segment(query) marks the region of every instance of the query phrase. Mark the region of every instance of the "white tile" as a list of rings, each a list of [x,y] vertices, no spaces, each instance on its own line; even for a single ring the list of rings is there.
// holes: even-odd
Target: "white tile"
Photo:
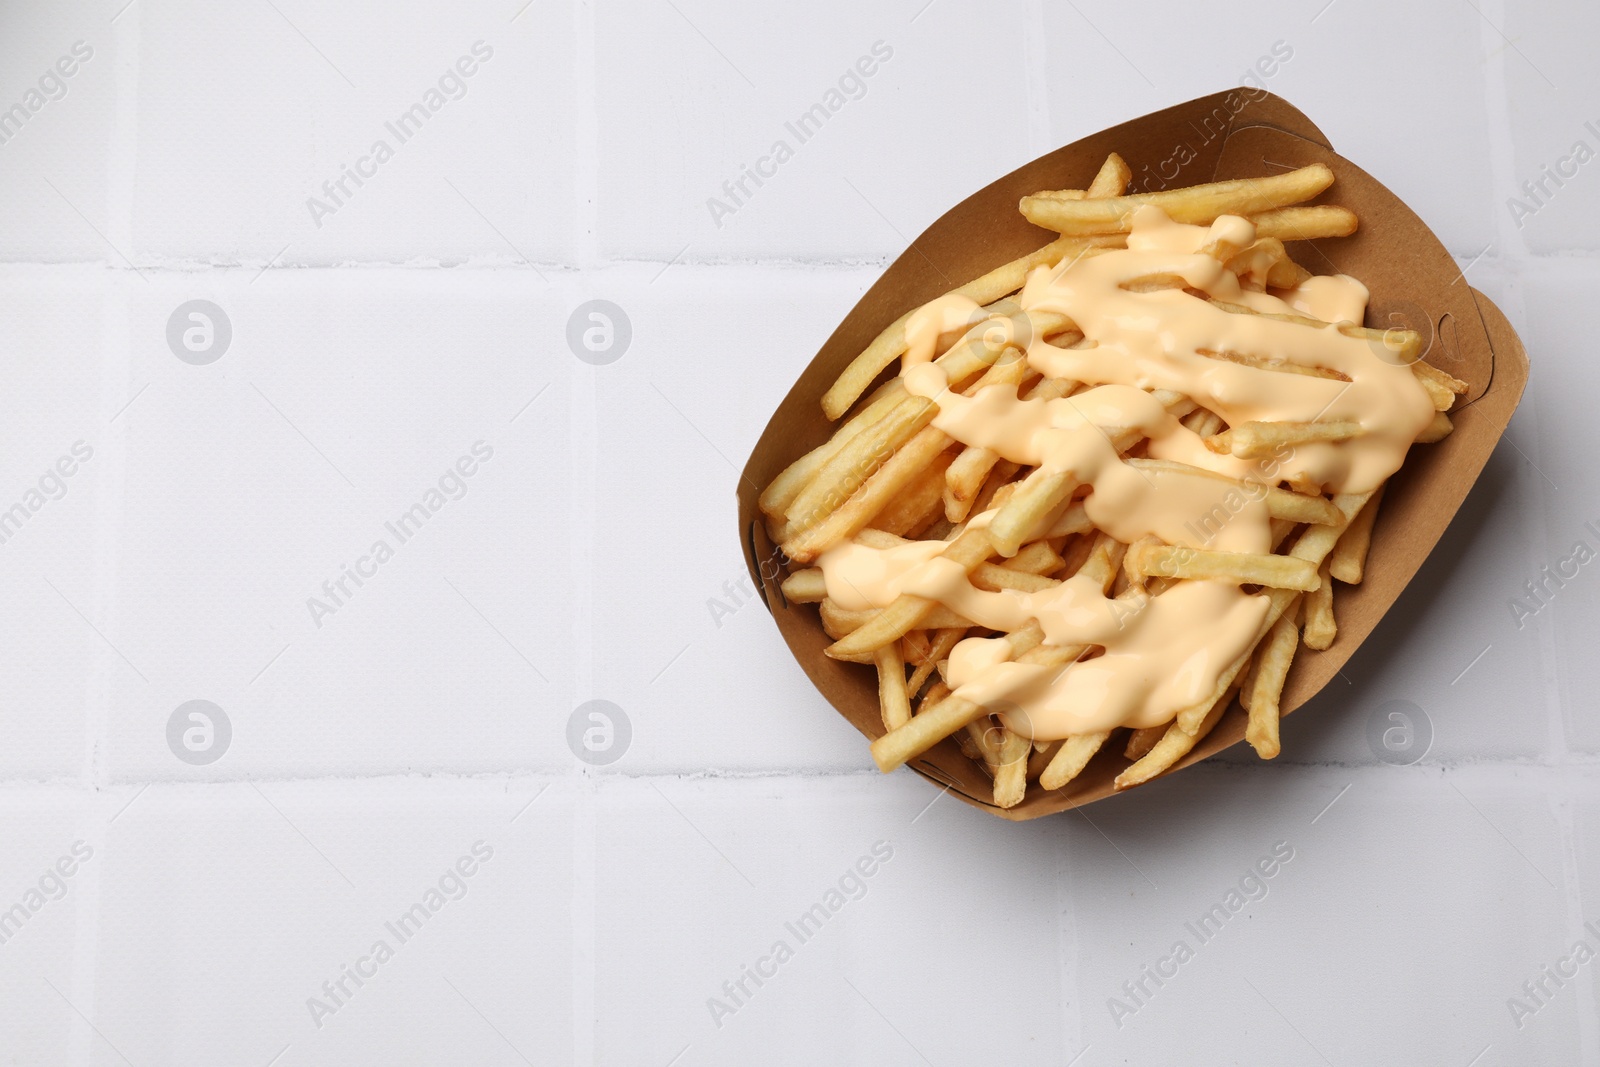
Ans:
[[[75,268],[32,270],[8,267],[0,284],[6,311],[0,322],[0,342],[9,354],[0,371],[0,386],[13,400],[0,427],[0,593],[10,607],[0,628],[8,696],[0,705],[0,728],[8,742],[0,748],[0,773],[26,779],[77,774],[85,760],[85,725],[91,699],[113,654],[78,612],[92,612],[95,602],[68,592],[80,576],[97,574],[110,528],[105,510],[112,479],[109,442],[118,432],[112,418],[122,402],[115,355],[106,353],[108,299],[102,273]]]
[[[1529,350],[1532,372],[1524,405],[1535,419],[1535,434],[1518,436],[1531,477],[1548,479],[1542,531],[1535,557],[1502,589],[1500,613],[1539,635],[1553,651],[1554,667],[1568,744],[1587,753],[1600,750],[1600,731],[1590,711],[1596,674],[1591,650],[1600,631],[1594,588],[1600,587],[1600,574],[1593,563],[1583,565],[1579,541],[1592,553],[1600,552],[1600,537],[1588,525],[1600,526],[1600,508],[1593,505],[1600,487],[1585,438],[1589,417],[1583,401],[1600,383],[1600,376],[1589,359],[1587,309],[1600,282],[1600,272],[1588,263],[1564,262],[1531,269],[1525,277],[1527,316],[1524,338]]]
[[[1559,826],[1535,772],[1524,776],[1408,770],[1249,772],[1206,768],[1088,809],[1098,829],[1074,828],[1069,874],[1071,902],[1062,937],[1071,939],[1083,1039],[1107,1060],[1142,1062],[1193,1058],[1195,1049],[1227,1049],[1230,1055],[1298,1064],[1434,1059],[1466,1063],[1490,1044],[1497,1051],[1491,1063],[1576,1062],[1579,1039],[1575,1015],[1553,1016],[1513,1052],[1505,1002],[1521,982],[1532,945],[1560,946],[1568,933]],[[1148,966],[1166,971],[1166,981],[1128,990]],[[1258,860],[1286,857],[1268,878],[1249,877]],[[1131,872],[1136,862],[1150,881]]]
[[[923,811],[938,792],[907,773],[883,780],[871,775],[800,781],[606,782],[600,794],[597,858],[596,1010],[600,1021],[597,1051],[602,1062],[664,1062],[688,1046],[684,1062],[920,1062],[918,1054],[939,1060],[981,1059],[998,1029],[1007,1032],[1009,1054],[1026,1063],[1065,1062],[1055,1010],[1057,965],[1053,938],[1055,850],[1046,826],[1012,827],[946,799]],[[996,926],[1017,933],[1017,944],[997,978]],[[995,1026],[974,1027],[970,1012],[950,1009],[965,1003]],[[766,972],[760,987],[745,975],[745,968]],[[993,998],[998,977],[1007,993]]]
[[[125,57],[110,17],[116,10],[99,3],[72,2],[6,12],[5,31],[0,37],[0,68],[8,72],[0,91],[0,189],[9,208],[0,219],[0,259],[47,261],[117,259],[117,253],[105,242],[113,229],[108,145],[113,141],[117,118],[117,66]]]
[[[1044,25],[1049,48],[1049,101],[1054,147],[1171,104],[1244,83],[1244,74],[1265,57],[1282,57],[1258,83],[1296,105],[1328,136],[1335,149],[1378,178],[1417,211],[1453,251],[1475,254],[1491,239],[1489,159],[1482,48],[1472,9],[1417,4],[1393,10],[1376,0],[1340,0],[1324,9],[1290,9],[1256,2],[1225,20],[1175,16],[1175,32],[1152,33],[1148,11],[1102,2],[1049,8]],[[1406,101],[1405,115],[1388,122],[1374,118],[1393,114],[1396,100]]]
[[[1600,13],[1589,7],[1570,10],[1542,0],[1520,0],[1483,21],[1485,38],[1494,46],[1503,69],[1512,142],[1511,160],[1502,161],[1503,180],[1497,183],[1495,209],[1535,254],[1571,250],[1592,250],[1600,246],[1600,224],[1596,224],[1596,209],[1600,204],[1600,175],[1592,164],[1600,148],[1600,110],[1593,106],[1600,81],[1584,45],[1600,28]]]
[[[735,518],[734,495],[741,468],[773,409],[869,278],[869,272],[786,271],[763,273],[677,267],[650,283],[653,270],[613,270],[593,279],[594,290],[625,307],[633,322],[633,345],[619,362],[593,369],[597,460],[593,585],[597,690],[593,695],[618,703],[633,720],[634,746],[618,768],[630,772],[868,766],[865,742],[819,696],[796,664],[747,578]]]
[[[104,861],[104,841],[89,816],[86,795],[64,788],[0,789],[0,815],[7,827],[4,846],[0,848],[0,980],[8,994],[0,1000],[0,1039],[13,1063],[38,1065],[73,1062],[92,1038],[73,1011],[92,988],[92,925],[97,895],[97,869]]]
[[[134,240],[141,257],[322,264],[356,261],[460,260],[475,257],[546,262],[571,257],[573,73],[572,24],[566,9],[536,4],[518,16],[516,5],[479,2],[442,8],[423,4],[328,7],[292,2],[223,11],[186,0],[140,0],[139,18],[139,169],[134,195]],[[340,180],[347,165],[360,177],[329,193],[322,184]],[[402,127],[399,117],[418,104],[424,117]]]
[[[1584,775],[1575,786],[1577,797],[1571,806],[1571,836],[1575,845],[1573,863],[1577,891],[1568,924],[1569,937],[1550,946],[1555,950],[1530,958],[1522,981],[1536,983],[1531,995],[1522,989],[1510,995],[1519,996],[1518,1019],[1524,1031],[1545,1027],[1547,1018],[1564,1017],[1570,1012],[1576,1014],[1587,1029],[1585,1036],[1592,1042],[1597,1036],[1594,1031],[1595,1020],[1600,1017],[1600,985],[1593,972],[1593,959],[1588,961],[1575,981],[1553,981],[1542,973],[1545,967],[1570,973],[1572,966],[1569,955],[1579,942],[1587,943],[1591,953],[1600,952],[1600,852],[1595,845],[1600,824],[1600,802],[1592,776]],[[1526,1014],[1529,1007],[1535,1009],[1532,1015]]]
[[[541,797],[516,819],[539,785],[400,781],[392,782],[152,787],[117,817],[104,860],[93,1021],[124,1056],[138,1063],[267,1062],[277,1055],[290,1064],[464,1060],[494,1064],[566,1060],[570,1053],[569,807],[560,790]],[[346,968],[367,972],[366,981],[324,991]],[[400,917],[419,903],[428,914],[398,927]]]
[[[727,0],[685,0],[668,6],[599,6],[596,17],[599,148],[599,241],[602,254],[618,258],[827,258],[896,255],[928,224],[961,199],[1032,156],[1027,143],[1027,78],[1002,56],[1016,38],[1002,27],[1023,17],[1024,5],[1014,0],[982,8],[942,3],[919,15],[921,0],[881,8],[845,3],[765,11],[758,20]],[[765,170],[769,177],[736,188],[745,167]],[[799,118],[820,104],[828,116],[802,128]],[[731,213],[709,206],[717,198]]]
[[[109,758],[115,777],[486,770],[571,762],[559,729],[533,730],[567,705],[572,593],[567,570],[567,367],[561,306],[529,272],[272,272],[254,283],[243,270],[199,281],[167,274],[135,305],[129,325],[134,379],[149,386],[123,418],[125,478],[114,602],[100,625],[132,665],[116,675]],[[196,698],[216,702],[234,723],[234,743],[223,759],[201,769],[181,765],[167,749],[167,719],[180,704]],[[233,326],[233,343],[217,362],[197,367],[176,359],[165,338],[168,316],[199,293],[223,307]],[[399,519],[418,505],[433,512],[421,528]],[[346,566],[368,572],[360,586],[342,577]]]

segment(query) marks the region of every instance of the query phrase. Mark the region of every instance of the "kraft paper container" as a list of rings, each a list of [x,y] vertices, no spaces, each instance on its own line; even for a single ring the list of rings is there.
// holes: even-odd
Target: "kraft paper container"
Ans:
[[[932,224],[861,299],[823,345],[773,415],[746,465],[738,485],[738,534],[751,575],[796,659],[828,702],[869,740],[883,734],[872,667],[829,660],[816,606],[787,604],[779,589],[783,574],[759,517],[757,495],[790,462],[825,440],[835,427],[821,414],[820,397],[851,359],[900,314],[1055,238],[1020,217],[1017,200],[1040,189],[1086,187],[1109,152],[1119,151],[1134,170],[1134,193],[1230,178],[1263,176],[1321,161],[1333,170],[1337,182],[1317,200],[1355,209],[1362,223],[1354,237],[1292,244],[1293,255],[1315,274],[1346,273],[1361,279],[1373,294],[1366,325],[1417,329],[1429,344],[1425,360],[1470,384],[1451,415],[1456,429],[1443,443],[1414,447],[1385,495],[1363,584],[1336,587],[1338,640],[1327,652],[1301,650],[1287,679],[1282,713],[1292,713],[1331,680],[1404,590],[1457,511],[1499,440],[1524,390],[1529,364],[1519,339],[1495,304],[1470,286],[1440,241],[1405,204],[1355,164],[1336,153],[1314,123],[1284,100],[1262,90],[1239,89],[1198,99],[1124,123],[1042,156],[970,196]],[[1027,820],[1111,796],[1113,777],[1126,765],[1116,736],[1076,780],[1049,793],[1032,783],[1024,803],[1007,811],[993,806],[991,780],[948,739],[909,766],[966,802],[1008,819]],[[1236,702],[1209,735],[1174,769],[1174,773],[1243,739],[1246,717]]]

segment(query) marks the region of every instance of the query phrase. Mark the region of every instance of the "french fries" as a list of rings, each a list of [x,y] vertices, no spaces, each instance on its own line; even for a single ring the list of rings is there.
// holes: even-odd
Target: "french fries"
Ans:
[[[1329,574],[1345,584],[1358,584],[1362,581],[1373,528],[1383,493],[1381,486],[1348,526],[1337,542],[1329,558]]]
[[[1279,727],[1281,694],[1299,641],[1299,630],[1295,622],[1293,604],[1273,625],[1265,641],[1259,646],[1256,659],[1246,683],[1249,689],[1247,707],[1249,718],[1246,730],[1246,740],[1263,760],[1274,758],[1280,753]]]
[[[1185,223],[1209,223],[1223,215],[1249,215],[1297,204],[1314,197],[1333,184],[1333,172],[1321,163],[1283,174],[1253,179],[1237,179],[1180,189],[1100,199],[1069,200],[1035,196],[1024,197],[1018,208],[1030,222],[1065,235],[1086,236],[1129,232],[1133,211],[1147,205],[1161,207],[1172,220]]]
[[[1319,581],[1316,567],[1306,561],[1273,554],[1245,554],[1193,549],[1182,546],[1137,543],[1128,547],[1124,564],[1135,581],[1156,577],[1195,580],[1221,580],[1243,585],[1255,585],[1304,591],[1317,589]]]
[[[761,495],[758,503],[791,566],[781,590],[790,603],[817,603],[830,657],[874,669],[884,732],[870,746],[875,764],[886,773],[950,740],[990,778],[996,807],[1012,808],[1043,792],[1072,789],[1089,766],[1117,760],[1116,790],[1142,785],[1185,761],[1237,700],[1246,717],[1245,737],[1262,759],[1280,754],[1279,720],[1298,650],[1325,651],[1338,636],[1334,582],[1361,583],[1382,491],[1324,491],[1344,484],[1312,460],[1283,465],[1287,456],[1441,440],[1466,384],[1425,363],[1420,334],[1318,320],[1298,308],[1338,317],[1349,302],[1319,303],[1289,244],[1352,235],[1360,221],[1344,207],[1306,203],[1332,186],[1334,174],[1321,163],[1276,175],[1129,195],[1130,166],[1113,152],[1086,189],[1048,190],[1020,199],[1022,215],[1062,236],[953,290],[931,355],[927,320],[900,315],[848,365],[822,399],[828,419],[843,419],[831,440],[791,463]],[[1128,383],[1095,361],[1095,308],[1051,305],[1038,286],[1073,271],[1092,278],[1101,264],[1146,263],[1125,250],[1131,234],[1146,242],[1153,207],[1178,224],[1210,227],[1181,251],[1210,257],[1209,272],[1166,266],[1127,270],[1116,285],[1153,309],[1197,305],[1215,321],[1239,314],[1274,321],[1213,332],[1194,362],[1222,381],[1248,382],[1234,394],[1211,385]],[[1233,619],[1196,617],[1188,633],[1159,631],[1164,641],[1208,640],[1213,626],[1231,636],[1215,666],[1156,713],[1097,719],[1089,710],[1041,733],[1033,713],[971,683],[999,664],[1015,674],[1028,698],[1117,667],[1114,645],[1148,613],[1177,612],[1202,591],[1215,605],[1253,605]],[[1412,371],[1379,375],[1386,388],[1409,389],[1403,435],[1390,433],[1368,407],[1346,403],[1361,418],[1272,413],[1272,396],[1318,397],[1361,385],[1364,364],[1317,356],[1335,343]],[[1196,500],[1223,501],[1182,533],[1156,523],[1116,537],[1110,511],[1176,484]],[[873,593],[849,592],[833,569],[868,550],[911,563],[858,572]],[[1032,432],[978,433],[996,399],[1040,420]],[[1037,444],[1039,434],[1070,434],[1090,425],[1102,436],[1071,462]],[[927,366],[872,385],[911,349],[931,361],[946,387],[928,387]],[[1115,624],[1090,640],[1063,636],[1103,609]],[[1253,532],[1242,540],[1212,539],[1246,508]],[[1292,344],[1302,330],[1322,334],[1303,350],[1237,340],[1262,337]],[[1123,470],[1115,495],[1094,480],[1107,463]],[[1097,408],[1088,393],[1112,386],[1133,391]],[[957,328],[945,328],[970,306],[981,310]],[[1295,304],[1274,296],[1305,285]],[[1199,281],[1221,272],[1231,289]]]
[[[1349,236],[1355,233],[1358,227],[1358,219],[1354,212],[1342,207],[1327,205],[1285,207],[1253,214],[1251,218],[1258,239],[1275,238],[1283,241],[1300,240],[1311,240]]]
[[[1364,431],[1359,423],[1351,421],[1332,422],[1280,422],[1276,423],[1246,422],[1206,439],[1206,448],[1221,454],[1231,454],[1237,458],[1256,459],[1273,456],[1286,447],[1290,448],[1302,444],[1341,441],[1360,436]]]

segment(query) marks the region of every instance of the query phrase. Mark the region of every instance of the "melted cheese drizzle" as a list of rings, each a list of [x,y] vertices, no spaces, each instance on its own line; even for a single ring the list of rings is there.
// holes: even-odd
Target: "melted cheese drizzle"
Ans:
[[[932,301],[910,316],[902,372],[908,393],[936,402],[935,426],[963,445],[989,448],[1008,461],[1068,475],[1089,493],[1081,501],[1094,526],[1127,544],[1149,536],[1173,545],[1247,554],[1271,551],[1270,519],[1262,492],[1244,493],[1235,483],[1181,471],[1133,468],[1120,458],[1112,437],[1131,429],[1148,439],[1146,453],[1264,487],[1298,475],[1336,493],[1372,490],[1399,468],[1412,441],[1434,416],[1433,404],[1412,373],[1379,344],[1339,332],[1338,322],[1361,324],[1368,290],[1349,276],[1316,277],[1277,296],[1241,288],[1237,276],[1201,249],[1214,239],[1247,246],[1255,235],[1250,221],[1226,215],[1208,227],[1174,223],[1157,207],[1136,211],[1127,247],[1033,271],[1019,297],[1024,311],[1065,315],[1086,337],[1073,349],[1015,336],[1015,321],[995,319],[1037,372],[1090,386],[1066,398],[1022,400],[1011,385],[989,385],[970,398],[955,392],[933,355],[982,315],[974,301],[952,294]],[[848,609],[883,608],[905,593],[933,599],[983,628],[1012,633],[1036,619],[1048,645],[1094,647],[1103,653],[1060,668],[1015,662],[1003,638],[967,638],[952,650],[946,675],[955,695],[990,708],[1011,729],[1043,741],[1120,726],[1158,726],[1212,693],[1222,672],[1249,648],[1266,617],[1268,598],[1219,581],[1179,581],[1154,597],[1135,591],[1113,600],[1087,575],[1035,593],[979,590],[959,564],[941,557],[947,542],[925,541],[878,549],[850,541],[819,557],[829,597]],[[1148,391],[1160,389],[1188,395],[1227,422],[1357,422],[1364,432],[1349,440],[1298,445],[1266,460],[1244,460],[1212,452]],[[1210,297],[1264,314],[1231,313],[1178,287],[1138,293],[1124,287],[1142,278],[1174,276]],[[1335,371],[1340,378],[1293,374],[1220,359],[1206,353],[1254,357]],[[1266,317],[1289,313],[1329,322],[1323,329]],[[968,526],[987,524],[993,512],[973,518]]]

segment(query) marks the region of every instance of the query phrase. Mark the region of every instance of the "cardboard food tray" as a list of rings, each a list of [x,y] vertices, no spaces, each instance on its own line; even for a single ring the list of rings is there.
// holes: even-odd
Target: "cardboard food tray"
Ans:
[[[1017,211],[1018,199],[1043,188],[1086,187],[1110,151],[1118,151],[1133,169],[1132,193],[1232,178],[1263,176],[1322,161],[1333,170],[1337,181],[1316,202],[1348,206],[1360,216],[1360,231],[1350,238],[1292,244],[1293,255],[1315,274],[1347,273],[1366,283],[1372,294],[1367,326],[1415,328],[1426,341],[1426,361],[1470,384],[1451,414],[1456,430],[1441,443],[1414,447],[1390,484],[1374,532],[1365,582],[1335,587],[1338,639],[1327,652],[1300,651],[1281,698],[1285,716],[1306,702],[1336,674],[1403,591],[1454,516],[1505,429],[1525,387],[1529,364],[1521,343],[1498,307],[1470,286],[1446,249],[1415,213],[1368,174],[1336,153],[1313,123],[1285,100],[1261,90],[1238,89],[1197,99],[1105,130],[1032,161],[972,195],[938,219],[898,258],[837,327],[776,410],[748,460],[738,485],[738,533],[751,575],[799,665],[836,710],[870,740],[883,734],[873,667],[832,661],[815,605],[788,604],[781,593],[781,556],[767,538],[756,501],[760,491],[792,461],[826,440],[837,426],[822,415],[819,398],[853,357],[899,315],[1056,237],[1028,223]],[[1031,782],[1024,803],[1005,811],[993,805],[990,778],[948,739],[909,765],[966,802],[1010,820],[1028,820],[1111,796],[1113,777],[1128,764],[1113,741],[1065,788],[1047,793]],[[1174,773],[1243,739],[1247,717],[1236,701],[1216,726],[1174,769]]]

